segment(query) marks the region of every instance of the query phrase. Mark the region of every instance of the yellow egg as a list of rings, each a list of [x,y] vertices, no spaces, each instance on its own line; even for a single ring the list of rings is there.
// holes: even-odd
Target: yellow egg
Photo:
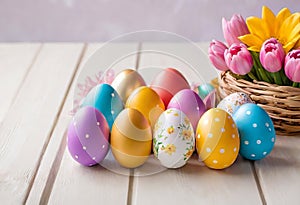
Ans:
[[[157,120],[160,115],[165,109],[164,103],[163,102],[157,93],[152,89],[148,87],[144,86],[143,86],[134,90],[134,91],[129,97],[126,103],[126,108],[133,108],[139,111],[146,117],[152,128],[153,128]]]
[[[140,74],[134,70],[130,69],[127,69],[122,71],[116,76],[111,85],[118,93],[122,99],[124,103],[128,100],[127,99],[132,92],[137,88],[143,86],[147,85],[146,84],[144,80]]]
[[[225,111],[217,108],[213,108],[204,113],[200,119],[197,127],[196,136],[196,146],[199,157],[209,168],[218,169],[223,169],[228,167],[233,164],[237,157],[239,152],[240,142],[238,131],[235,123],[230,115]]]
[[[122,111],[116,118],[112,128],[111,135],[111,144],[112,152],[117,162],[124,167],[129,168],[134,168],[142,165],[147,159],[151,152],[152,140],[152,133],[151,128],[147,120],[140,112],[136,110],[131,108],[127,108]]]

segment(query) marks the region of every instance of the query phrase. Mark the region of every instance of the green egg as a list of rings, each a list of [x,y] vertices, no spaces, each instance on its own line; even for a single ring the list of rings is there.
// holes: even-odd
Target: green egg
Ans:
[[[198,87],[198,93],[202,100],[212,91],[214,90],[214,88],[211,84],[207,83],[206,83],[204,84],[203,84],[199,86]]]

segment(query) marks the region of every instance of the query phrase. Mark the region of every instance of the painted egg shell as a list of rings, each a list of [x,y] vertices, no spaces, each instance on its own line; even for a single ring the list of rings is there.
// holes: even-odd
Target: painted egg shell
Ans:
[[[116,160],[121,165],[128,168],[134,168],[142,165],[147,159],[151,152],[152,138],[152,133],[150,125],[145,117],[138,111],[134,109],[130,108],[126,108],[120,113],[116,119],[112,129],[111,136],[111,144],[112,152]]]
[[[178,71],[175,69],[171,68],[167,68],[160,72],[154,79],[151,84],[151,88],[156,91],[163,101],[166,108],[171,99],[175,94],[181,90],[185,89],[189,89],[190,87],[187,81],[183,75]]]
[[[202,99],[204,100],[206,96],[210,93],[215,89],[211,84],[207,83],[203,84],[202,83],[199,87],[198,85],[198,93],[201,98]]]
[[[176,108],[182,111],[189,119],[193,126],[193,129],[196,130],[198,122],[200,118],[205,111],[206,109],[204,104],[200,97],[192,90],[188,89],[184,89],[184,90],[179,91],[171,100],[168,105],[168,109],[171,108]]]
[[[146,84],[144,80],[139,73],[134,70],[130,69],[127,69],[122,71],[116,76],[111,85],[117,91],[124,103],[128,100],[127,99],[132,92],[137,88],[143,86],[147,85]]]
[[[122,101],[118,94],[114,89],[114,88],[107,84],[99,84],[90,91],[86,97],[85,97],[81,106],[83,107],[86,106],[90,106],[95,108],[102,113],[105,117],[109,125],[109,126],[111,130],[114,121],[117,116],[121,110],[123,110],[124,106]]]
[[[70,153],[74,160],[83,165],[87,166],[91,166],[96,164],[102,161],[105,157],[108,151],[109,145],[109,127],[104,116],[99,111],[92,107],[83,107],[76,113],[68,128],[68,140],[67,145]]]
[[[153,127],[156,121],[160,115],[165,109],[164,105],[161,99],[157,93],[152,89],[148,87],[144,86],[143,86],[134,90],[134,91],[129,97],[126,103],[126,108],[133,108],[141,112],[146,118],[152,127]]]
[[[230,114],[233,115],[238,109],[241,105],[248,103],[253,103],[253,102],[248,95],[242,92],[235,92],[237,93],[233,93],[227,96],[218,104],[217,108],[218,108],[222,109],[226,111]]]
[[[241,144],[240,154],[244,157],[251,160],[258,160],[263,158],[267,156],[272,150],[274,146],[276,135],[273,123],[271,119],[264,109],[255,104],[244,104],[237,110],[233,116],[239,131],[240,136]]]
[[[228,167],[233,164],[237,157],[239,151],[240,141],[237,127],[231,116],[223,110],[217,108],[213,108],[204,113],[200,119],[197,127],[196,136],[196,146],[199,157],[209,168],[218,169],[223,169]]]
[[[195,145],[194,131],[193,130],[192,125],[186,115],[181,111],[175,108],[171,108],[162,113],[155,125],[153,139],[153,148],[154,154],[159,160],[162,165],[168,168],[177,168],[181,167],[185,165],[187,161],[193,153]]]

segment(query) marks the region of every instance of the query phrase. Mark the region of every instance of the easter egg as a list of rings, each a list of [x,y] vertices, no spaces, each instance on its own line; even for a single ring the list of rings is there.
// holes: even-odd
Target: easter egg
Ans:
[[[167,68],[160,72],[154,79],[151,84],[151,88],[156,91],[163,101],[166,108],[171,99],[175,94],[181,90],[185,89],[189,89],[190,87],[187,81],[183,75],[180,72],[173,68]]]
[[[181,111],[175,108],[170,108],[162,113],[155,125],[153,139],[153,149],[155,157],[159,160],[162,165],[168,168],[178,168],[184,166],[187,162],[187,161],[193,153],[195,144],[194,132],[191,123],[185,114]]]
[[[233,117],[235,121],[239,131],[241,144],[240,154],[244,157],[251,160],[258,160],[262,159],[268,155],[272,150],[274,146],[276,135],[273,123],[271,119],[264,109],[259,106],[255,104],[244,104],[234,113]]]
[[[202,83],[199,87],[198,85],[198,93],[201,98],[202,99],[204,100],[206,96],[210,93],[215,89],[211,84],[207,83],[203,84]]]
[[[209,168],[218,169],[223,169],[228,167],[232,165],[236,159],[238,155],[240,144],[239,134],[235,123],[232,118],[228,113],[223,110],[216,108],[212,108],[203,114],[199,121],[197,128],[196,135],[196,147],[199,157]]]
[[[165,109],[165,107],[161,99],[157,93],[152,89],[148,87],[144,86],[143,86],[134,90],[132,94],[129,97],[126,103],[126,108],[133,108],[141,112],[146,118],[152,127],[153,127],[156,121],[160,115]]]
[[[208,110],[212,108],[215,108],[217,96],[216,90],[211,91],[204,99],[203,102],[205,104],[206,110]]]
[[[67,139],[68,139],[67,144],[69,152],[74,160],[83,165],[87,166],[91,166],[96,164],[102,161],[105,157],[108,151],[109,147],[109,127],[104,116],[99,111],[92,107],[83,107],[76,113],[74,117],[69,126],[68,130]]]
[[[129,168],[134,168],[142,165],[147,159],[151,152],[152,140],[152,134],[151,127],[146,118],[137,110],[130,108],[126,108],[119,114],[114,123],[111,133],[111,144],[112,152],[117,162],[124,167]]]
[[[113,123],[115,119],[119,113],[124,107],[123,103],[117,92],[115,91],[113,87],[108,84],[99,84],[90,91],[84,99],[82,103],[81,107],[88,106],[94,107],[104,115],[109,125],[110,129],[112,128]]]
[[[126,69],[117,74],[111,85],[117,91],[124,103],[128,100],[127,99],[132,92],[137,88],[143,86],[147,85],[146,84],[144,80],[140,74],[136,71],[131,69]]]
[[[194,130],[196,130],[197,125],[200,118],[205,111],[205,106],[203,102],[196,92],[192,91],[194,90],[187,89],[185,89],[180,91],[176,94],[174,96],[171,100],[168,105],[168,109],[171,108],[176,108],[182,111],[188,118],[192,124]]]
[[[253,103],[253,102],[248,95],[242,92],[235,92],[237,93],[233,93],[227,96],[218,104],[217,108],[223,109],[224,110],[230,114],[233,115],[238,109],[241,105],[248,103]]]

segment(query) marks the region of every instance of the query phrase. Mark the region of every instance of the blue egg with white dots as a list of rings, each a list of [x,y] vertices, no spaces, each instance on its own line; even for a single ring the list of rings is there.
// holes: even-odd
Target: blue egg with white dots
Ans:
[[[265,158],[272,150],[274,146],[276,138],[276,135],[273,123],[271,119],[265,110],[256,104],[249,103],[247,104],[241,105],[239,109],[234,113],[233,118],[237,126],[239,132],[240,138],[240,154],[245,158],[252,160],[259,160]]]
[[[111,85],[107,84],[99,84],[92,89],[83,100],[81,107],[89,106],[93,107],[102,113],[106,119],[111,130],[114,121],[118,115],[124,108],[124,104],[119,95]]]

